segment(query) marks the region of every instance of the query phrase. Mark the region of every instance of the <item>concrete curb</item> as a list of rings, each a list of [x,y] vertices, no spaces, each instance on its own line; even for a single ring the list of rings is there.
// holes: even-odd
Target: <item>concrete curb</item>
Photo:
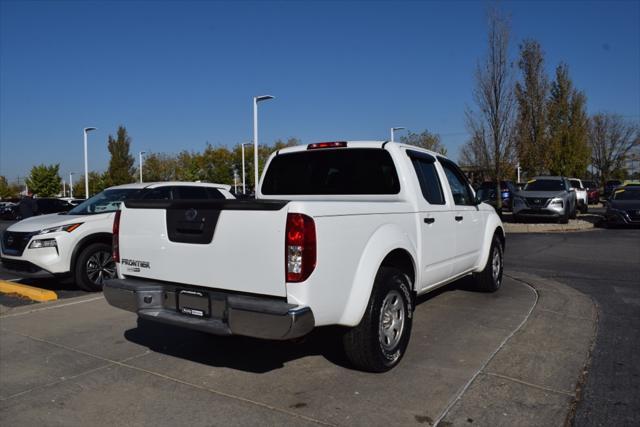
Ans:
[[[485,425],[498,426],[529,425],[560,426],[570,423],[576,405],[579,400],[597,331],[597,307],[591,298],[562,283],[523,273],[512,272],[508,276],[532,287],[538,295],[538,300],[526,322],[491,359],[440,419],[439,426],[462,425]]]
[[[42,302],[53,301],[57,300],[58,298],[57,294],[52,291],[18,283],[4,280],[0,280],[0,293],[11,294],[16,294],[34,301]]]
[[[590,222],[582,220],[570,220],[569,224],[538,223],[527,224],[525,223],[504,223],[505,231],[508,233],[531,233],[554,232],[584,231],[594,229],[595,225]]]

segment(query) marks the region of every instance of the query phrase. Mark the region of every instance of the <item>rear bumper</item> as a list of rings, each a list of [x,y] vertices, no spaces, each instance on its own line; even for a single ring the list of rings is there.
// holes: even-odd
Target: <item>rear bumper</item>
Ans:
[[[208,294],[210,302],[210,317],[199,317],[183,314],[177,310],[178,291],[190,288],[177,285],[131,279],[115,279],[106,282],[103,288],[104,296],[112,306],[136,313],[142,318],[196,330],[217,335],[240,335],[273,340],[285,340],[304,336],[314,328],[315,320],[310,307],[296,306],[275,298],[247,296],[210,290],[197,289]]]

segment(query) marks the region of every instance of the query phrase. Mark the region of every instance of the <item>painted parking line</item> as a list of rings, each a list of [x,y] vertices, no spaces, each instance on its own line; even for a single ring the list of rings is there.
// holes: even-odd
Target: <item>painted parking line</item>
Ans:
[[[8,294],[17,294],[21,296],[32,300],[41,302],[48,301],[53,301],[59,299],[56,293],[50,290],[43,289],[6,280],[0,280],[0,292]]]

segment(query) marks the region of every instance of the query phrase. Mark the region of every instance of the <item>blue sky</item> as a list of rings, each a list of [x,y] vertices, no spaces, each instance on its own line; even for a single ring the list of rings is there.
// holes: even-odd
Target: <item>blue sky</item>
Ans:
[[[417,132],[426,129],[440,134],[453,159],[466,138],[463,111],[472,104],[473,72],[486,47],[486,2],[365,2],[309,2],[33,1],[1,1],[0,6],[0,174],[12,179],[26,175],[35,163],[60,163],[62,176],[83,171],[82,128],[91,125],[99,129],[90,136],[89,165],[92,170],[105,170],[108,164],[107,137],[120,123],[126,126],[133,140],[132,151],[174,152],[203,149],[207,141],[215,145],[232,145],[252,138],[251,96],[270,93],[278,98],[260,106],[260,140],[267,143],[279,138],[298,137],[306,143],[323,140],[386,139],[391,126],[404,126]],[[587,94],[589,112],[610,111],[640,122],[640,1],[583,2],[579,1],[504,2],[499,6],[511,16],[513,59],[521,39],[534,37],[542,44],[550,74],[560,61],[568,63],[575,85]]]

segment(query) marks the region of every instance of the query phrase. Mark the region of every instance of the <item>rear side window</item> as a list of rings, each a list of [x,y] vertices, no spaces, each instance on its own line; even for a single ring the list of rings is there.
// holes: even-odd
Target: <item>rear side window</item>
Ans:
[[[208,196],[205,187],[176,186],[174,189],[174,198],[178,199],[201,200],[208,199]]]
[[[411,160],[418,178],[422,193],[425,200],[431,204],[441,205],[445,204],[442,188],[435,166],[434,161],[431,161],[417,157],[411,156]]]
[[[171,187],[162,187],[158,188],[149,189],[145,190],[141,198],[147,200],[151,199],[156,200],[171,200]]]
[[[397,194],[401,190],[395,166],[388,152],[382,149],[320,149],[277,155],[271,162],[267,171],[262,188],[262,193],[269,195],[348,195],[352,194],[367,195]]]
[[[215,188],[208,187],[206,188],[207,194],[209,199],[225,199],[225,197],[219,190]]]

